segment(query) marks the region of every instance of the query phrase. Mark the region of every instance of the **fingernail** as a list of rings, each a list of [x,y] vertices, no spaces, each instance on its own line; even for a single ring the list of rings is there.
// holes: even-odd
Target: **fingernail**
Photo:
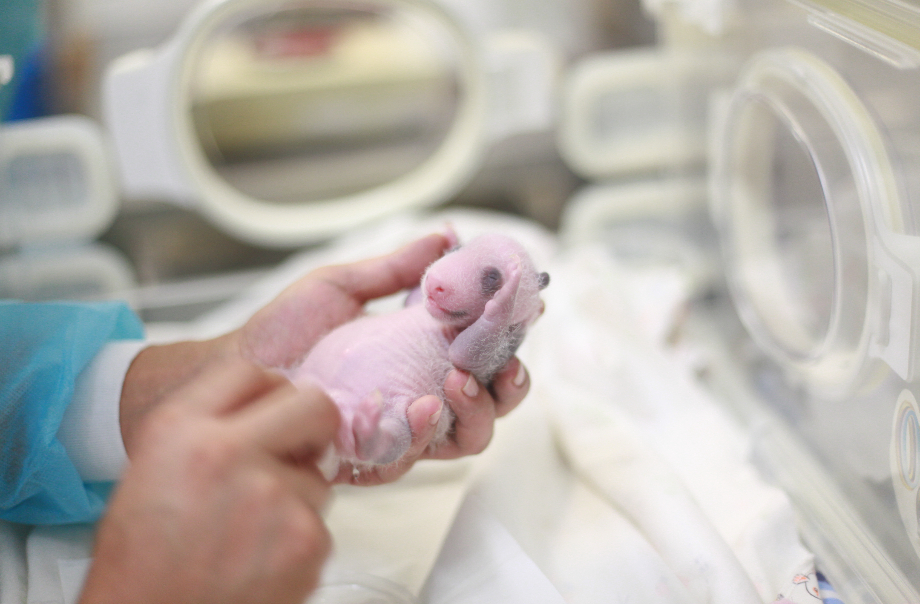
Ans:
[[[523,364],[520,364],[517,372],[512,382],[514,386],[519,387],[523,385],[526,380],[527,374],[526,370]]]
[[[465,385],[463,386],[462,391],[466,396],[472,398],[476,396],[479,391],[479,387],[478,383],[474,377],[470,375]]]
[[[433,426],[438,424],[440,416],[442,411],[443,405],[439,407],[435,412],[430,415],[428,420],[429,424]]]

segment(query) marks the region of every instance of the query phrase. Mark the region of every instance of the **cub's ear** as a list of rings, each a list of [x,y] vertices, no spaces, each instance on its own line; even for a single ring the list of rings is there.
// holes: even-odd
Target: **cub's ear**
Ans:
[[[550,277],[547,272],[543,272],[538,275],[538,284],[540,290],[545,289],[549,285],[550,281]]]
[[[444,231],[441,233],[448,239],[448,251],[453,251],[459,248],[460,246],[459,238],[451,223],[447,222],[445,225]]]

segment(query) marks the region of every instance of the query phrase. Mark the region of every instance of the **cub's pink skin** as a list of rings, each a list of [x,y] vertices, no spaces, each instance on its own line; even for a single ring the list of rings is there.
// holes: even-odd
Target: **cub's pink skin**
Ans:
[[[409,295],[405,308],[391,314],[362,316],[333,330],[315,345],[303,363],[287,375],[296,384],[310,381],[319,384],[339,407],[342,419],[336,441],[335,457],[325,471],[334,473],[340,461],[350,462],[355,468],[396,463],[408,451],[412,437],[407,417],[407,406],[424,395],[437,395],[444,405],[431,443],[436,446],[446,440],[454,422],[454,414],[446,402],[443,387],[447,375],[454,367],[470,372],[481,384],[489,386],[493,377],[511,359],[532,323],[543,313],[544,305],[538,294],[549,282],[547,273],[538,273],[525,249],[513,239],[499,234],[486,234],[454,248],[428,268],[418,288]]]

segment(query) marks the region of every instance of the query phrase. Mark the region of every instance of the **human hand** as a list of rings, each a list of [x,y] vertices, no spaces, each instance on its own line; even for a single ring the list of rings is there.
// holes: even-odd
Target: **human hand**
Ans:
[[[241,328],[215,339],[201,342],[181,342],[149,347],[140,353],[130,367],[122,391],[120,417],[123,439],[130,459],[134,457],[134,440],[147,415],[175,389],[196,376],[202,366],[216,358],[241,357],[268,368],[290,368],[298,366],[318,340],[335,327],[358,316],[368,301],[417,286],[427,267],[455,243],[448,235],[433,234],[413,242],[390,254],[353,263],[319,268],[298,280],[252,316]],[[394,480],[406,472],[420,458],[453,458],[480,453],[491,439],[494,420],[513,409],[525,396],[530,385],[527,374],[520,362],[515,358],[495,377],[490,391],[476,383],[466,372],[454,371],[446,378],[445,389],[447,401],[456,414],[455,429],[449,441],[436,450],[430,448],[442,402],[433,396],[423,397],[412,403],[407,412],[413,439],[409,450],[398,463],[356,474],[350,465],[343,466],[334,481],[364,484],[377,484]]]
[[[456,242],[448,235],[434,234],[411,243],[390,254],[353,263],[326,267],[313,271],[288,288],[251,318],[237,334],[244,356],[266,366],[291,369],[299,365],[316,342],[333,328],[359,315],[370,300],[417,286],[425,269]],[[409,450],[397,463],[357,471],[351,464],[342,464],[334,481],[366,485],[390,482],[407,472],[417,459],[430,458],[447,459],[480,453],[492,438],[494,420],[511,411],[525,396],[529,387],[528,375],[519,360],[514,357],[495,378],[491,390],[481,387],[469,373],[457,370],[448,375],[445,385],[446,398],[456,416],[454,429],[448,442],[435,449],[430,447],[442,402],[435,396],[422,397],[409,406],[407,413],[413,438]]]
[[[297,390],[285,380],[243,361],[232,359],[206,369],[150,412],[137,434],[132,458],[99,528],[93,562],[80,600],[81,604],[116,602],[216,603],[300,603],[316,585],[322,564],[330,549],[330,537],[319,515],[330,490],[315,464],[335,436],[338,424],[338,410],[319,389]]]
[[[288,287],[272,301],[253,315],[235,335],[238,348],[244,357],[266,367],[289,369],[299,366],[315,344],[331,330],[361,314],[367,302],[417,286],[425,269],[442,255],[451,243],[446,235],[433,234],[410,243],[393,253],[352,263],[322,267],[309,273]]]
[[[195,378],[205,366],[219,359],[242,358],[267,368],[290,368],[300,363],[316,342],[335,327],[352,319],[361,313],[366,302],[416,286],[424,270],[453,243],[447,235],[434,234],[413,242],[391,254],[354,263],[321,268],[311,272],[290,286],[254,315],[240,328],[213,339],[201,341],[185,341],[149,346],[140,352],[130,366],[122,387],[119,415],[123,440],[128,456],[132,459],[135,438],[150,412],[155,409],[174,391]]]
[[[491,440],[496,419],[509,413],[525,398],[530,386],[529,377],[524,366],[516,356],[493,378],[491,389],[484,388],[467,372],[454,369],[446,379],[444,389],[447,401],[455,415],[454,427],[446,442],[437,447],[431,444],[441,407],[441,401],[435,396],[425,396],[413,402],[406,411],[412,435],[412,441],[408,450],[399,461],[393,464],[357,469],[349,464],[342,464],[333,482],[363,485],[373,485],[391,482],[404,474],[420,459],[453,459],[482,452]]]

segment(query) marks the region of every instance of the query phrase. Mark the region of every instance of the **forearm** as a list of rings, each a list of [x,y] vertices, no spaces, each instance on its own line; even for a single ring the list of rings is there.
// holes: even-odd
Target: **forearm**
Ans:
[[[173,343],[149,346],[138,353],[128,370],[122,388],[119,412],[121,432],[126,450],[131,457],[137,432],[148,412],[154,408],[178,388],[195,378],[205,366],[215,361],[240,356],[238,332],[232,332],[214,339],[198,341],[182,341]]]

